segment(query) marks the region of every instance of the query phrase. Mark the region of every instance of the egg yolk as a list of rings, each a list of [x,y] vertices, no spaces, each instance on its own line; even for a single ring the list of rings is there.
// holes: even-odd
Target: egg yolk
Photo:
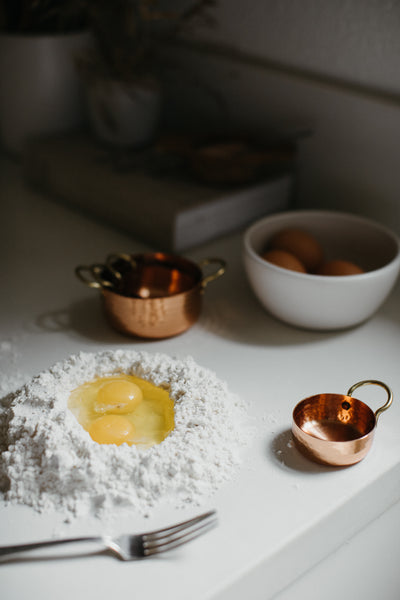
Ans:
[[[88,431],[92,439],[98,443],[103,444],[113,444],[120,445],[125,442],[128,442],[134,432],[134,426],[128,419],[120,415],[109,414],[100,417],[93,421]]]
[[[132,412],[143,399],[143,394],[138,385],[129,381],[123,380],[107,382],[100,388],[94,401],[94,412],[103,413],[123,414]]]
[[[68,407],[82,427],[86,430],[94,441],[100,444],[111,444],[120,445],[124,443],[147,447],[157,444],[163,441],[174,428],[174,404],[166,390],[135,376],[122,374],[108,377],[98,378],[83,384],[71,392],[68,402]]]

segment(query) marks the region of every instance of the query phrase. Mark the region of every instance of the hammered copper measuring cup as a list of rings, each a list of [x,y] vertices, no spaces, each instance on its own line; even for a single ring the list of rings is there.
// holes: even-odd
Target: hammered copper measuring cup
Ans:
[[[363,380],[353,385],[348,391],[346,395],[334,394],[320,394],[309,397],[297,404],[293,412],[292,432],[295,444],[302,453],[312,460],[319,463],[337,466],[347,466],[357,463],[365,457],[371,447],[377,423],[378,418],[383,411],[387,410],[392,403],[393,397],[391,389],[383,382],[376,380]],[[387,394],[387,402],[373,413],[370,407],[361,401],[353,397],[353,393],[357,388],[372,384],[384,388]]]
[[[158,252],[131,255],[123,254],[110,255],[104,265],[79,266],[74,270],[78,278],[90,287],[100,289],[106,316],[112,326],[120,332],[145,338],[164,338],[182,333],[196,322],[201,312],[203,295],[207,285],[225,273],[226,263],[220,258],[206,258],[198,264],[177,255]],[[202,271],[209,265],[216,265],[216,271],[206,275]]]

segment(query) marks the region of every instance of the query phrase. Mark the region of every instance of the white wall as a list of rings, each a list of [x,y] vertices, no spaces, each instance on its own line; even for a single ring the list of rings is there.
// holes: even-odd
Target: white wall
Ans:
[[[400,231],[400,2],[385,0],[248,0],[220,0],[217,11],[218,27],[213,30],[204,30],[181,51],[180,55],[191,76],[219,91],[226,103],[228,113],[219,112],[209,95],[192,86],[192,103],[200,105],[221,122],[229,116],[233,122],[244,123],[248,128],[258,131],[285,123],[303,123],[312,127],[313,135],[300,143],[299,198],[300,206],[339,208],[372,216]],[[191,95],[184,95],[185,103]],[[182,116],[185,111],[182,99]]]
[[[400,94],[399,62],[400,50],[400,2],[392,0],[218,0],[217,11],[218,27],[212,32],[203,29],[197,37],[217,41],[286,66],[365,85]]]

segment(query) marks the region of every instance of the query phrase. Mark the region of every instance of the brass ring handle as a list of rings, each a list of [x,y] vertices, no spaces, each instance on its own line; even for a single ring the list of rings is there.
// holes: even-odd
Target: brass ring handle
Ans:
[[[110,281],[104,278],[102,275],[103,272],[105,267],[101,264],[95,264],[90,267],[90,268],[94,278],[96,282],[100,283],[100,287],[114,288],[114,284]]]
[[[101,274],[104,269],[104,265],[96,264],[91,266],[83,265],[77,266],[75,269],[75,273],[78,278],[85,284],[89,287],[97,289],[102,289],[103,287],[107,287],[111,288],[114,287],[112,283],[101,276]],[[88,278],[87,274],[90,274],[90,278]]]
[[[388,409],[392,403],[393,399],[393,394],[390,388],[384,383],[378,380],[364,380],[355,384],[348,390],[347,395],[352,397],[353,392],[358,388],[365,385],[376,385],[383,388],[387,393],[388,397],[386,403],[381,407],[376,410],[375,415],[377,421],[381,413]]]
[[[105,264],[80,265],[75,268],[75,274],[83,283],[92,288],[99,289],[106,287],[109,288],[113,288],[114,286],[113,282],[103,277],[104,270],[109,271],[114,278],[119,281],[122,277],[122,274],[116,269],[114,267],[112,263],[117,260],[123,260],[129,263],[134,268],[136,267],[136,263],[132,257],[128,254],[122,253],[115,253],[108,256]]]
[[[222,259],[216,258],[208,258],[200,261],[199,263],[200,269],[204,267],[211,264],[215,264],[220,265],[216,272],[204,277],[201,282],[202,289],[204,290],[205,288],[210,282],[215,280],[220,277],[225,273],[227,266],[226,262]]]
[[[93,288],[98,289],[102,287],[101,283],[95,278],[91,266],[80,265],[75,268],[75,275],[85,284],[89,287]],[[89,273],[92,279],[89,279],[85,273]]]

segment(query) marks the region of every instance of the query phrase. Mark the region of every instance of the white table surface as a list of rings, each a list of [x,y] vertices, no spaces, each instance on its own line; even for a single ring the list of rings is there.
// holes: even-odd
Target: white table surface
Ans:
[[[234,479],[200,507],[189,507],[184,511],[163,505],[147,520],[134,514],[129,523],[130,529],[147,529],[168,524],[210,508],[218,509],[219,527],[181,549],[154,560],[123,563],[109,556],[52,556],[9,560],[0,563],[0,595],[4,600],[80,598],[102,600],[127,596],[146,599],[207,600],[322,598],[355,598],[351,585],[368,599],[377,598],[376,589],[382,590],[385,600],[399,598],[400,578],[394,557],[399,550],[399,506],[394,506],[400,497],[400,403],[398,397],[400,386],[400,285],[372,319],[355,329],[331,333],[316,333],[294,329],[273,319],[258,305],[246,281],[241,260],[241,234],[227,237],[185,254],[194,260],[215,255],[226,259],[229,267],[225,276],[207,287],[201,320],[187,332],[169,340],[147,341],[124,337],[111,330],[104,321],[97,292],[87,288],[75,279],[73,271],[76,264],[98,262],[113,250],[130,252],[148,249],[130,238],[25,188],[18,165],[3,159],[0,164],[1,200],[1,295],[0,364],[3,391],[11,378],[24,380],[75,352],[119,348],[143,349],[182,357],[189,354],[201,365],[211,368],[235,392],[247,399],[256,431],[253,442],[245,452],[243,465]],[[301,398],[321,392],[345,393],[354,382],[367,378],[380,379],[392,387],[395,397],[392,408],[381,417],[372,449],[364,461],[350,468],[334,469],[317,466],[303,458],[289,443],[292,409]],[[71,525],[63,525],[58,514],[38,514],[26,507],[0,504],[0,545],[51,537],[99,532],[102,523],[84,518]],[[376,409],[385,399],[382,389],[367,387],[357,395]],[[316,591],[329,580],[325,593]]]

